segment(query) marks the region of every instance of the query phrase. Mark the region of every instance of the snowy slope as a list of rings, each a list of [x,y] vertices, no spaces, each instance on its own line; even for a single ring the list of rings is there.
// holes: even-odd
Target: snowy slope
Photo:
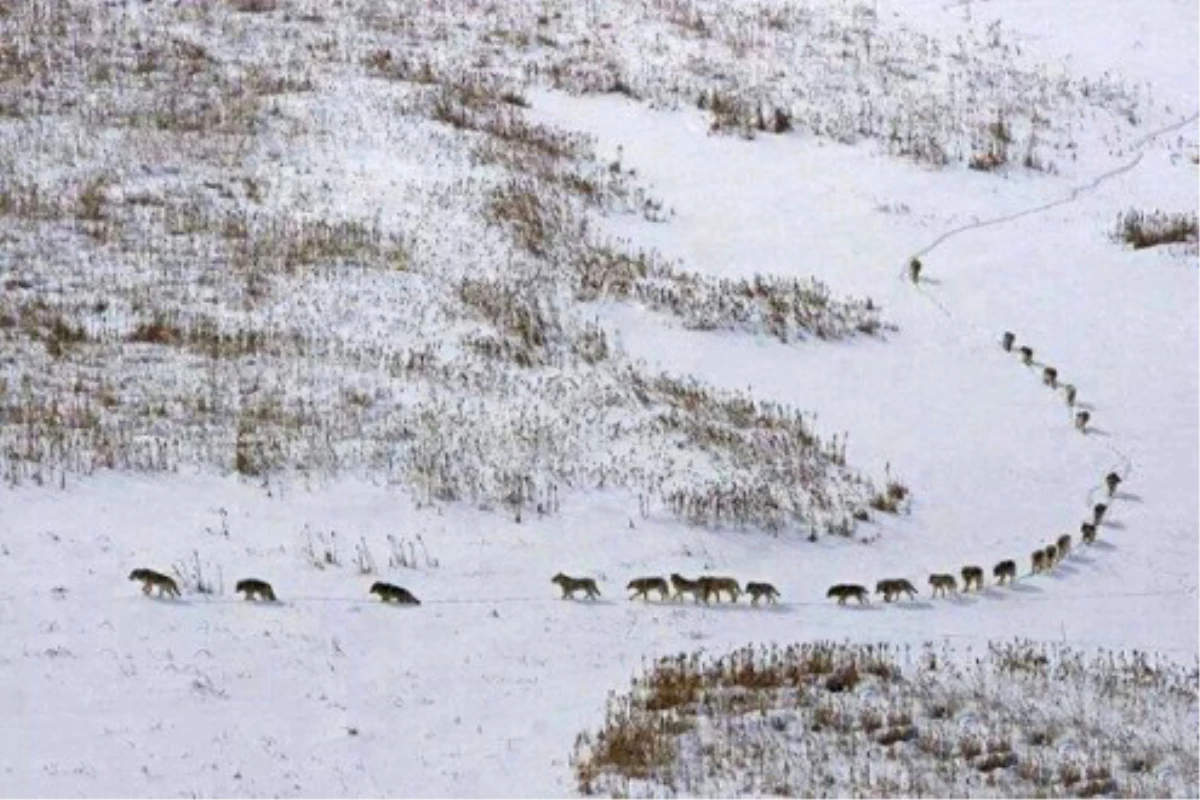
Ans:
[[[567,760],[577,734],[601,720],[606,702],[645,659],[674,652],[819,638],[904,643],[946,640],[967,649],[1014,637],[1100,647],[1152,649],[1188,662],[1200,654],[1197,607],[1200,335],[1195,249],[1128,250],[1108,238],[1117,214],[1128,208],[1196,209],[1196,8],[1164,0],[1135,24],[1124,24],[1115,4],[1058,4],[1049,12],[1019,2],[897,3],[879,9],[945,40],[999,18],[1027,57],[1059,61],[1087,76],[1109,70],[1152,87],[1153,119],[1047,174],[1018,170],[994,176],[953,165],[939,171],[885,155],[870,142],[848,145],[800,135],[743,139],[707,134],[707,120],[695,109],[655,110],[620,96],[582,98],[544,90],[527,91],[531,118],[589,134],[673,212],[664,223],[616,213],[603,219],[604,231],[711,276],[815,275],[839,293],[870,297],[899,329],[879,339],[784,343],[762,336],[688,330],[670,317],[618,302],[588,305],[626,357],[816,413],[820,432],[848,432],[850,463],[870,475],[893,474],[915,492],[908,514],[876,515],[849,539],[690,528],[661,509],[643,518],[636,498],[621,490],[565,492],[558,515],[523,519],[458,503],[428,508],[389,479],[244,479],[188,469],[157,476],[105,472],[58,487],[5,487],[0,497],[0,795],[251,795],[548,796],[574,792]],[[446,202],[429,184],[464,167],[441,149],[442,164],[373,134],[364,122],[280,184],[270,202],[399,220]],[[1053,573],[950,601],[929,599],[926,575],[1013,557],[1026,573],[1029,551],[1077,528],[1103,494],[1101,478],[1115,468],[1128,478],[1094,547],[1080,548]],[[623,587],[634,576],[677,571],[773,581],[784,597],[777,609],[626,602]],[[336,318],[351,337],[421,336],[421,323],[396,323],[383,308],[440,291],[422,284],[408,295],[381,281],[341,307],[308,310],[315,319]],[[1087,436],[1074,430],[1063,400],[996,343],[1006,329],[1077,387],[1095,422]],[[146,600],[125,577],[135,566],[190,570],[196,559],[219,594],[187,593],[181,601]],[[907,576],[925,595],[915,602],[840,608],[823,597],[830,583]],[[460,269],[497,240],[463,227],[421,246]],[[604,598],[596,603],[563,603],[548,579],[559,571],[598,578]],[[420,608],[383,607],[365,592],[380,576],[413,590]],[[271,580],[282,601],[275,606],[244,604],[231,590],[238,578]],[[311,537],[337,531],[338,564],[317,567],[304,554]],[[919,289],[902,279],[906,262],[920,252],[926,270]],[[437,335],[463,323],[422,311],[421,318]],[[367,576],[354,563],[360,541],[377,567]],[[337,275],[295,303],[333,296]],[[388,564],[393,541],[415,566]]]

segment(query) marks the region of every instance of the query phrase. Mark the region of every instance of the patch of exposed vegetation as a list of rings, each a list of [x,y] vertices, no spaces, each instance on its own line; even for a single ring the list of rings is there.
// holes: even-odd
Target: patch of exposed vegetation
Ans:
[[[747,647],[716,659],[695,654],[662,658],[634,679],[628,692],[611,696],[602,727],[579,736],[571,761],[582,794],[611,796],[994,796],[999,797],[1194,796],[1200,787],[1196,736],[1198,666],[1186,666],[1143,653],[1111,652],[1089,655],[1059,645],[994,644],[977,657],[927,646],[917,651],[886,645],[846,645],[820,642],[787,646]]]

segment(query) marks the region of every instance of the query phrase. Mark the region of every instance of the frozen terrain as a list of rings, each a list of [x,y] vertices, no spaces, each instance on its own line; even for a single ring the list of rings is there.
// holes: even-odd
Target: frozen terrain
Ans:
[[[1195,243],[1132,250],[1112,237],[1120,212],[1197,210],[1197,8],[1191,3],[918,2],[755,4],[743,16],[730,2],[500,5],[375,2],[353,9],[244,0],[168,10],[119,3],[104,11],[0,13],[0,254],[0,718],[0,796],[550,796],[576,793],[571,747],[647,660],[669,654],[811,640],[947,645],[965,662],[995,639],[1154,652],[1188,665],[1199,657],[1200,316]],[[783,595],[777,608],[626,601],[628,579],[674,572],[772,581]],[[1015,558],[1022,577],[1012,586],[946,600],[929,598],[926,576]],[[914,601],[841,607],[824,597],[829,584],[907,576],[923,593]],[[697,93],[721,93],[733,109],[789,107],[796,129],[778,136],[695,105]],[[772,293],[737,295],[758,276],[826,287],[812,317],[806,292],[780,330]],[[182,600],[146,599],[125,576],[136,566],[178,575]],[[1077,541],[1110,469],[1125,477],[1092,547]],[[1072,533],[1075,551],[1048,575],[1029,576],[1029,551]],[[549,578],[559,571],[598,579],[602,600],[564,603]],[[1041,365],[1055,366],[1093,418],[1079,433],[1061,394],[1041,384]],[[997,113],[1011,125],[1012,161],[990,172],[967,163],[997,145]],[[384,607],[366,593],[378,578],[412,589],[421,607]],[[620,251],[609,266],[658,265],[626,284],[579,268]],[[246,604],[232,588],[244,576],[270,580],[281,602]],[[870,506],[893,480],[911,491],[896,515]],[[998,346],[1006,329],[1035,351],[1033,368]],[[763,418],[744,426],[724,422],[749,398]],[[695,378],[704,395],[652,380],[661,373]],[[57,52],[56,24],[74,31],[73,52]],[[924,263],[919,286],[906,279],[912,256]],[[687,295],[680,312],[656,297]]]

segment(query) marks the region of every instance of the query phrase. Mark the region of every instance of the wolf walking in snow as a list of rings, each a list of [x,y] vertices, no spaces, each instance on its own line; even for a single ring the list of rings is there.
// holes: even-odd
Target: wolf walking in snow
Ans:
[[[717,602],[721,602],[721,591],[729,594],[731,602],[736,603],[742,591],[738,582],[731,577],[717,576],[702,576],[698,578],[704,602],[708,603],[711,596],[715,596]]]
[[[699,580],[694,580],[688,579],[677,573],[673,573],[670,577],[671,584],[674,591],[674,600],[681,600],[684,595],[692,595],[694,602],[699,602],[703,594],[703,589]]]
[[[276,602],[277,599],[271,585],[265,581],[257,579],[251,578],[238,581],[235,588],[235,592],[243,593],[246,600],[251,600],[260,599],[271,602]]]
[[[179,597],[180,592],[174,579],[168,576],[146,568],[133,569],[129,576],[129,580],[141,581],[143,594],[150,595],[152,588],[157,588],[160,597],[167,595]]]
[[[1108,506],[1103,503],[1097,503],[1093,508],[1093,524],[1099,526],[1104,519]]]
[[[660,577],[644,577],[631,580],[627,586],[627,590],[631,590],[635,593],[629,599],[635,599],[639,596],[648,601],[650,592],[658,592],[661,600],[666,600],[669,596],[669,588],[666,580]]]
[[[559,585],[563,593],[562,597],[574,599],[576,591],[582,591],[587,599],[596,599],[601,595],[594,579],[588,578],[573,578],[559,572],[552,578],[551,582]]]
[[[885,579],[877,582],[876,590],[876,594],[883,594],[885,602],[891,602],[902,594],[906,594],[912,599],[918,594],[914,586],[906,579]]]
[[[1082,541],[1086,544],[1090,545],[1095,542],[1097,529],[1095,524],[1086,522],[1081,524],[1080,528]]]
[[[1008,352],[1011,352],[1012,348],[1015,343],[1015,334],[1006,330],[1002,337],[1001,344],[1003,349]]]
[[[1031,365],[1034,353],[1033,349],[1027,346],[1022,346],[1018,351],[1021,357],[1022,363],[1027,366]]]
[[[948,593],[958,593],[957,582],[954,576],[950,574],[931,574],[929,578],[929,583],[932,588],[933,597],[944,596]]]
[[[1065,384],[1063,387],[1066,405],[1070,408],[1074,407],[1076,400],[1076,387],[1072,384]]]
[[[1058,375],[1057,370],[1053,367],[1048,366],[1043,369],[1042,377],[1043,383],[1053,389],[1057,389],[1057,381]]]
[[[393,602],[410,605],[420,605],[419,600],[410,592],[406,589],[389,583],[381,582],[375,582],[369,590],[370,594],[377,595],[383,603]]]
[[[994,567],[993,574],[998,585],[1003,585],[1007,582],[1011,582],[1016,577],[1017,573],[1016,563],[1011,560],[1003,560]]]
[[[1086,433],[1087,431],[1087,426],[1090,420],[1090,413],[1084,409],[1075,414],[1075,427],[1080,431]]]
[[[1057,543],[1058,557],[1060,561],[1066,558],[1070,552],[1072,544],[1072,537],[1068,534],[1064,534],[1058,538]]]
[[[757,605],[761,598],[766,598],[767,604],[776,604],[779,593],[772,584],[764,582],[748,582],[745,587],[746,593],[750,595],[752,605]]]
[[[1105,478],[1105,482],[1109,498],[1113,497],[1118,487],[1122,481],[1121,477],[1115,472],[1109,472]]]
[[[1031,558],[1031,571],[1033,574],[1037,574],[1047,570],[1045,553],[1040,549],[1033,551]]]
[[[852,598],[857,600],[861,604],[865,604],[869,602],[868,597],[868,590],[863,586],[855,584],[836,584],[829,589],[827,593],[827,598],[837,598],[839,605],[844,605],[848,599]]]
[[[984,583],[984,571],[980,566],[969,565],[962,568],[961,573],[964,584],[963,592],[970,592],[973,585],[976,590],[982,590]]]

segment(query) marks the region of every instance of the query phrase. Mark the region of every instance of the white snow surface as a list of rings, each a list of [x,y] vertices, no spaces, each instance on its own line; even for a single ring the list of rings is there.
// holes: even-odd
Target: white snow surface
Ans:
[[[952,38],[957,25],[1000,18],[1025,49],[1091,74],[1107,70],[1152,86],[1152,97],[1172,107],[1105,158],[1095,153],[1054,175],[929,169],[859,146],[797,136],[712,137],[695,109],[654,110],[619,96],[586,97],[531,90],[533,118],[594,135],[600,151],[622,161],[674,213],[662,224],[615,216],[604,221],[612,233],[717,276],[814,275],[839,292],[871,297],[899,329],[879,340],[785,344],[766,338],[688,330],[662,315],[612,303],[596,309],[625,352],[648,363],[815,412],[821,431],[848,431],[851,463],[875,476],[889,469],[914,491],[909,514],[873,517],[860,540],[824,536],[817,543],[747,531],[699,531],[659,513],[642,519],[635,498],[603,491],[565,493],[559,515],[523,519],[462,507],[420,508],[401,487],[366,480],[258,482],[189,471],[167,476],[102,474],[61,487],[0,489],[0,796],[556,796],[574,792],[568,757],[577,733],[600,723],[607,694],[623,688],[638,665],[661,654],[803,639],[961,643],[964,656],[990,639],[1026,638],[1094,647],[1149,649],[1190,661],[1198,656],[1200,314],[1195,252],[1175,247],[1132,252],[1108,238],[1117,214],[1130,207],[1196,209],[1197,12],[1194,2],[1033,4],[1008,0],[948,4],[889,0],[878,5],[937,35]],[[628,602],[622,587],[633,577],[679,572],[772,581],[784,597],[777,608]],[[1093,548],[1080,547],[1050,575],[1027,577],[1029,551],[1077,528],[1104,495],[1100,479],[1111,469],[1126,477]],[[946,601],[928,598],[926,575],[1016,558],[1023,577],[1012,587]],[[148,600],[125,577],[133,567],[168,568],[195,558],[224,593]],[[1076,432],[1063,400],[997,342],[1007,329],[1075,386],[1094,419],[1089,434]],[[829,584],[908,576],[924,593],[918,601],[841,608],[824,598]],[[549,579],[557,571],[596,577],[604,596],[597,602],[563,602]],[[336,531],[341,564],[318,569],[302,555],[306,532]],[[366,595],[376,578],[404,585],[423,601],[419,608],[384,606]],[[235,581],[253,575],[273,582],[279,604],[247,604],[232,594]],[[387,566],[390,538],[416,543],[414,567]],[[358,541],[370,547],[379,574],[361,575],[352,561]],[[903,279],[907,258],[919,253],[926,269],[919,289]],[[376,180],[420,180],[421,165],[409,164]],[[355,152],[345,158],[386,164],[386,153]]]

